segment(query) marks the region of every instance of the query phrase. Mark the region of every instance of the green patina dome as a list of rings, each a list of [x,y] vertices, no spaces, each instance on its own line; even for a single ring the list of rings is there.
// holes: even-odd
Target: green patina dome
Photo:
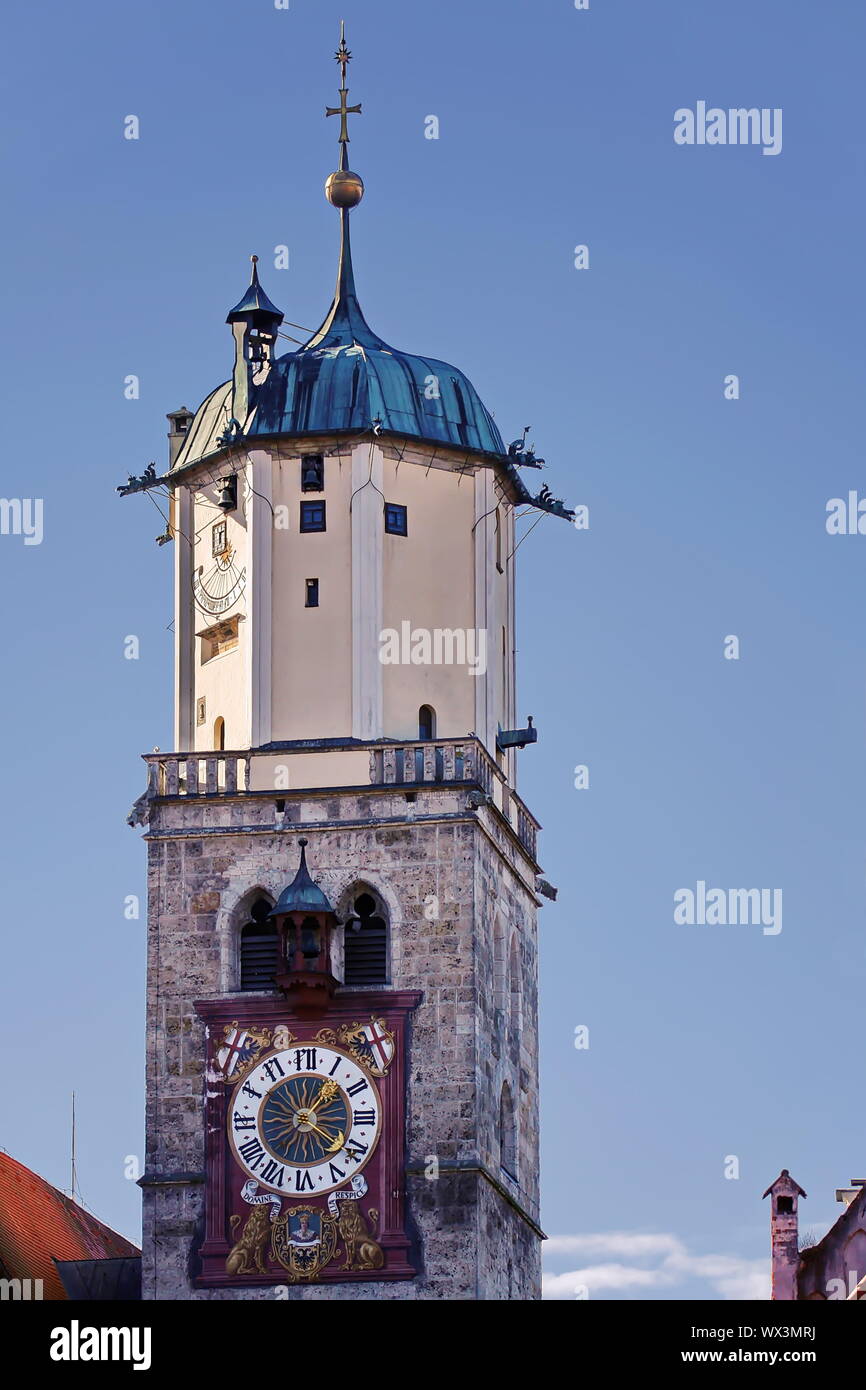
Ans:
[[[302,838],[299,842],[301,853],[300,863],[294,880],[283,890],[275,906],[270,913],[269,917],[278,917],[292,912],[325,913],[333,914],[333,909],[327,897],[311,878],[306,864],[305,849],[308,842]]]

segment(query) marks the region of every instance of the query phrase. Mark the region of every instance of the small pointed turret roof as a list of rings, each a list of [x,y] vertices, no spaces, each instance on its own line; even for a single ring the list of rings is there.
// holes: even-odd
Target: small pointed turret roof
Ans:
[[[294,879],[282,892],[275,906],[269,915],[275,917],[291,912],[316,912],[333,913],[333,909],[327,897],[310,876],[306,863],[305,850],[308,841],[302,837],[298,842],[301,852],[299,866]]]
[[[231,324],[251,317],[254,327],[270,325],[277,326],[283,321],[284,315],[271,301],[261,286],[258,278],[257,265],[258,257],[254,254],[251,258],[252,264],[252,272],[250,284],[243,298],[229,313],[225,322]]]

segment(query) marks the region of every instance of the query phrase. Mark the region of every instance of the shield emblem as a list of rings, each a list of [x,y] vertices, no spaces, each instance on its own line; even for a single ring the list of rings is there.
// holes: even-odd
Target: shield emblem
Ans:
[[[273,1225],[271,1233],[272,1252],[275,1259],[288,1273],[292,1281],[310,1280],[333,1259],[336,1246],[336,1224],[322,1208],[310,1206],[295,1206],[283,1213]]]

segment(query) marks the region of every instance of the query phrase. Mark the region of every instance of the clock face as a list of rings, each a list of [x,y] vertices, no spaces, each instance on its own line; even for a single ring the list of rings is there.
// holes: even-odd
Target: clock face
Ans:
[[[235,1089],[230,1099],[227,1124],[230,1141],[237,1162],[246,1173],[274,1192],[322,1194],[338,1188],[364,1167],[375,1151],[381,1125],[381,1102],[372,1076],[349,1055],[338,1049],[317,1044],[299,1046],[276,1052],[261,1061]]]
[[[237,565],[232,546],[226,542],[225,548],[215,555],[211,566],[206,572],[204,566],[199,566],[193,577],[193,590],[196,603],[201,610],[210,615],[218,615],[227,611],[243,594],[246,583],[246,568]]]

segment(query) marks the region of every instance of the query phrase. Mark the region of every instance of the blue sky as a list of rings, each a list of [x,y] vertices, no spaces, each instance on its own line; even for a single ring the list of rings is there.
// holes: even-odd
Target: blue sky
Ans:
[[[511,439],[529,422],[554,493],[590,506],[589,532],[546,517],[520,549],[520,701],[540,726],[540,743],[521,754],[521,793],[543,821],[542,861],[560,896],[541,913],[544,1221],[554,1295],[626,1298],[720,1298],[761,1291],[769,1240],[764,1189],[785,1165],[809,1193],[800,1222],[821,1234],[839,1213],[833,1189],[862,1174],[862,1105],[853,1099],[864,989],[864,628],[860,605],[863,537],[826,534],[826,502],[861,486],[863,164],[860,75],[866,17],[849,4],[732,0],[722,8],[688,0],[501,3],[295,0],[282,12],[269,0],[159,0],[133,9],[91,0],[79,7],[17,7],[5,21],[10,65],[3,94],[4,496],[44,498],[44,543],[0,536],[5,615],[2,1005],[11,1052],[0,1076],[4,1147],[57,1185],[68,1186],[69,1092],[78,1091],[80,1188],[95,1213],[135,1237],[140,1190],[123,1176],[125,1156],[142,1154],[144,924],[123,918],[125,896],[144,893],[144,846],[123,820],[144,782],[140,752],[170,743],[171,551],[153,545],[163,523],[146,498],[117,501],[114,486],[165,453],[165,411],[197,403],[231,370],[226,311],[241,296],[254,250],[268,291],[290,320],[315,327],[329,304],[336,263],[337,223],[320,190],[338,150],[322,106],[335,100],[338,19],[347,18],[353,99],[364,102],[350,149],[368,192],[352,228],[359,293],[372,327],[402,348],[458,363]],[[674,111],[698,103],[783,109],[783,151],[674,144]],[[676,926],[672,894],[696,884],[783,889],[784,928]],[[271,269],[277,244],[290,246],[289,270]],[[140,117],[141,139],[123,140],[126,115]],[[140,400],[123,399],[127,374],[140,376]],[[589,790],[573,788],[575,764],[590,767]],[[575,245],[589,245],[590,269],[574,270]],[[140,637],[140,660],[123,659],[126,635]],[[740,637],[740,660],[723,659],[726,635]],[[724,377],[739,375],[740,399],[724,400]],[[440,139],[423,138],[427,115],[439,116]],[[589,1050],[572,1046],[577,1025],[590,1028]],[[739,1180],[724,1178],[726,1156],[739,1158]]]

